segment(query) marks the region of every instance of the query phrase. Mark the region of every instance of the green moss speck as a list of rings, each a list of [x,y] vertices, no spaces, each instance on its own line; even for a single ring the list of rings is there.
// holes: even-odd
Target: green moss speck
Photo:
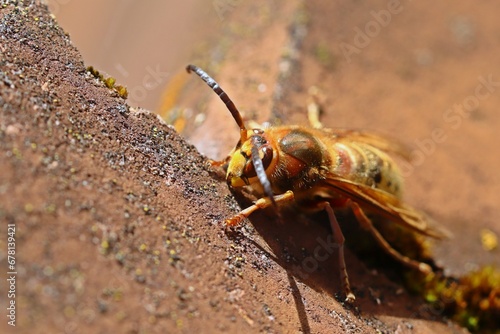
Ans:
[[[115,91],[121,98],[125,99],[128,97],[128,93],[127,89],[123,86],[119,85],[116,85],[116,79],[112,77],[108,77],[106,78],[97,70],[92,66],[88,66],[90,67],[87,67],[87,71],[93,75],[95,77],[104,83],[106,87]]]

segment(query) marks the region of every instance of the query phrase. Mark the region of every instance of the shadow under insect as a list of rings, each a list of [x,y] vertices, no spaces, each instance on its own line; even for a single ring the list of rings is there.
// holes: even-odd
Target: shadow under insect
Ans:
[[[250,217],[252,225],[268,246],[260,245],[252,239],[254,246],[265,252],[292,277],[320,292],[329,294],[340,302],[344,301],[340,292],[342,285],[339,274],[338,252],[339,246],[331,230],[326,212],[321,212],[311,215],[306,215],[292,207],[288,206],[276,208],[273,207],[256,212]],[[360,227],[353,214],[347,210],[338,210],[336,215],[346,239],[347,248],[345,255],[347,267],[353,290],[357,297],[356,306],[363,309],[376,311],[374,300],[370,295],[370,288],[383,289],[389,287],[390,298],[397,298],[394,293],[397,288],[397,283],[403,283],[406,273],[415,271],[407,268],[387,254],[376,242],[371,234]],[[394,248],[406,255],[406,249],[411,250],[410,255],[435,267],[428,254],[427,245],[415,233],[400,228],[389,222],[385,232],[383,228],[381,232],[389,241],[396,240]],[[394,315],[408,316],[416,313],[417,306],[424,301],[415,295],[415,310],[396,310]],[[251,201],[247,196],[239,192],[234,193],[241,207],[247,207]],[[382,271],[383,275],[373,274],[369,268]],[[228,231],[230,236],[237,232],[238,227]],[[265,248],[271,248],[272,255],[267,252]],[[366,275],[371,276],[368,283]],[[392,282],[388,282],[386,277],[390,278]],[[405,294],[404,298],[412,298]]]

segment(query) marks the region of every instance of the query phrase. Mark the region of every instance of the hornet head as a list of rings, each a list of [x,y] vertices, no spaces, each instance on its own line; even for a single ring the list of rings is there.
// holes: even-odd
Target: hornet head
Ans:
[[[265,131],[260,129],[247,130],[244,124],[240,113],[234,104],[228,96],[217,83],[206,72],[194,65],[188,65],[186,69],[188,73],[195,72],[202,80],[208,84],[226,105],[240,129],[240,139],[234,150],[231,153],[226,178],[230,187],[239,187],[259,182],[265,194],[275,203],[270,183],[265,170],[270,166],[273,159],[274,151],[271,144],[265,136]]]

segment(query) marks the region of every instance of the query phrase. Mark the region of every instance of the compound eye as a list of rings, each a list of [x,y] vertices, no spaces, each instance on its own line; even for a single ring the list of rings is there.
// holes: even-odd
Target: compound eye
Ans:
[[[259,153],[261,152],[264,154],[259,154],[259,156],[262,155],[261,162],[262,160],[262,165],[265,171],[268,168],[272,160],[273,156],[273,151],[271,147],[267,146],[264,146],[259,149]],[[257,175],[254,165],[251,159],[249,159],[246,164],[244,170],[244,174],[247,178],[256,177]]]
[[[265,146],[263,148],[262,146],[261,152],[263,152],[263,156],[262,160],[263,166],[265,170],[268,168],[272,160],[273,156],[273,151],[271,147]]]

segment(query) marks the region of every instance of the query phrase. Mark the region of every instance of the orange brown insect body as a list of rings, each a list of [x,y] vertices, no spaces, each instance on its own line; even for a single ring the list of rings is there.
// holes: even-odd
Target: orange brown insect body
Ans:
[[[298,126],[281,126],[264,129],[246,129],[240,114],[234,104],[216,82],[202,70],[193,65],[189,65],[186,71],[196,73],[216,92],[226,105],[240,128],[240,140],[225,160],[212,164],[227,167],[226,179],[230,187],[235,188],[250,186],[259,198],[254,204],[226,221],[229,226],[235,226],[256,210],[268,207],[279,202],[295,202],[298,207],[308,212],[327,210],[335,241],[339,246],[339,263],[346,300],[350,302],[356,299],[350,289],[343,253],[344,238],[332,208],[350,207],[363,228],[370,231],[382,248],[392,256],[406,265],[424,272],[431,272],[431,266],[411,259],[394,250],[374,226],[364,212],[376,213],[395,223],[427,236],[442,238],[447,234],[430,226],[428,217],[402,202],[402,179],[400,171],[388,153],[394,153],[407,156],[401,146],[377,135],[357,131],[341,130],[317,129]]]

